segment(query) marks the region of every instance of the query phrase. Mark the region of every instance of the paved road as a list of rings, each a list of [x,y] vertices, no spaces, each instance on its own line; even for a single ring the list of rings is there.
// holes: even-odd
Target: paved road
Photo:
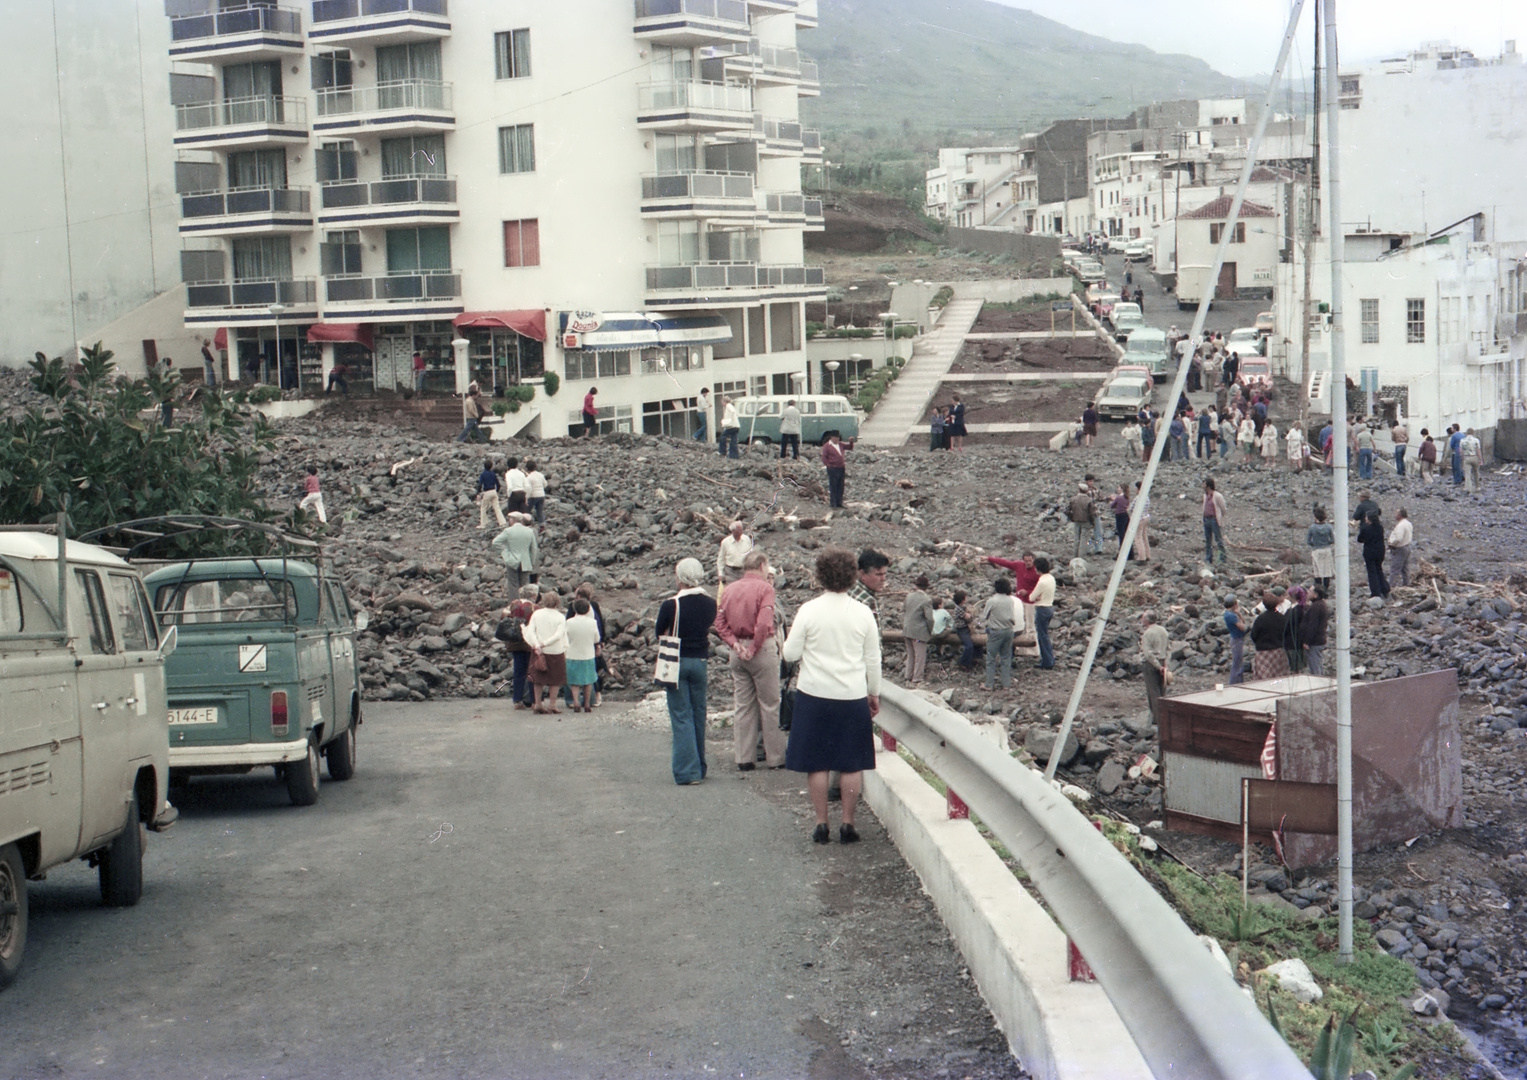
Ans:
[[[1122,254],[1111,254],[1103,257],[1108,283],[1117,289],[1123,284],[1126,269],[1133,271],[1134,281],[1130,287],[1138,286],[1144,290],[1143,318],[1148,325],[1164,330],[1175,324],[1184,334],[1191,326],[1197,308],[1179,311],[1174,294],[1163,291],[1157,284],[1144,263],[1126,264]],[[1228,333],[1233,329],[1252,326],[1258,313],[1271,308],[1271,300],[1232,301],[1216,300],[1211,306],[1206,318],[1206,330]]]
[[[927,1075],[953,1066],[956,1075],[1017,1076],[933,909],[873,819],[859,847],[812,846],[799,776],[781,772],[739,773],[713,756],[711,779],[699,787],[676,788],[667,772],[667,734],[608,716],[535,718],[494,700],[413,706],[372,704],[361,732],[360,771],[351,783],[325,783],[318,806],[298,811],[268,774],[198,781],[178,798],[183,818],[167,836],[150,838],[143,903],[117,913],[100,908],[94,873],[76,864],[34,888],[28,965],[0,1002],[0,1077],[590,1077],[715,1076],[848,1078]]]

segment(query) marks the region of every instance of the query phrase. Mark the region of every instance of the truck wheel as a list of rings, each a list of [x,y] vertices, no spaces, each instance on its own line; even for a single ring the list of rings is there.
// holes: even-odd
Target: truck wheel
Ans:
[[[355,728],[353,722],[341,735],[329,743],[325,750],[329,776],[333,781],[346,781],[353,777],[356,764],[356,737]]]
[[[317,802],[318,794],[320,765],[318,748],[315,742],[310,740],[307,747],[307,754],[304,761],[288,763],[285,767],[285,777],[291,802],[297,806],[310,806]]]
[[[128,907],[136,905],[142,894],[143,827],[140,820],[138,799],[135,794],[128,804],[126,825],[122,832],[105,850],[99,862],[99,882],[103,902],[109,907]]]
[[[10,985],[18,973],[24,956],[28,917],[25,868],[16,844],[9,844],[0,849],[0,988]]]

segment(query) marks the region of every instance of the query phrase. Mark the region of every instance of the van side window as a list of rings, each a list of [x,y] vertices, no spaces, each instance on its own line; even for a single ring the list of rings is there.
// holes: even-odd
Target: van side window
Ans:
[[[89,641],[91,652],[99,654],[113,654],[117,652],[104,591],[99,577],[95,572],[76,568],[75,574],[77,583],[85,600],[89,618]]]
[[[324,625],[343,626],[344,619],[336,607],[331,583],[323,582],[320,586],[320,604],[322,615],[322,621]]]
[[[14,573],[4,564],[0,562],[0,634],[9,633],[21,633],[24,629],[24,613],[20,591],[20,582]]]
[[[351,619],[351,611],[342,586],[336,582],[330,581],[327,586],[331,592],[331,600],[333,604],[337,621],[342,624],[348,623]]]
[[[798,402],[798,407],[803,415],[815,415],[818,411],[816,401],[807,400]]]
[[[112,573],[108,577],[115,620],[122,633],[124,651],[131,652],[150,651],[157,646],[145,614],[145,605],[140,595],[140,585],[131,575]]]
[[[781,414],[782,407],[780,402],[772,401],[764,401],[757,404],[757,415],[764,416],[777,416]]]

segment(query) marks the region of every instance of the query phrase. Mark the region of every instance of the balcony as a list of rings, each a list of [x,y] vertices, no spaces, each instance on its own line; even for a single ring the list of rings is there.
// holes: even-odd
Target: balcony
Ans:
[[[785,192],[781,193],[769,193],[766,197],[766,225],[773,227],[804,227],[806,222],[805,207],[805,198],[800,192]]]
[[[175,146],[226,149],[292,143],[306,143],[309,138],[306,100],[293,96],[255,96],[177,105]]]
[[[823,164],[825,160],[820,130],[802,129],[803,163],[812,164]]]
[[[411,224],[452,224],[459,220],[456,179],[452,177],[429,176],[392,177],[376,182],[330,183],[320,187],[321,203],[318,222],[327,227],[339,226],[362,227],[404,222]]]
[[[311,319],[317,317],[316,284],[315,278],[289,278],[236,281],[191,282],[187,284],[188,310],[185,321],[189,324],[214,324],[222,320],[251,323],[271,321],[270,306],[279,302],[289,310],[281,314],[282,319]]]
[[[327,46],[396,44],[432,40],[449,36],[451,32],[447,0],[313,0],[309,40]]]
[[[679,307],[696,303],[744,303],[757,300],[824,299],[826,294],[824,270],[820,267],[762,265],[749,262],[706,262],[692,264],[648,266],[646,272],[647,304],[659,307]]]
[[[754,178],[752,174],[735,172],[686,172],[642,176],[641,214],[650,218],[699,218],[748,223],[756,222],[759,216],[754,191]]]
[[[801,97],[820,97],[821,91],[819,68],[816,61],[802,57],[800,61],[799,76],[797,83],[797,94]]]
[[[794,8],[796,25],[797,29],[814,29],[818,27],[818,5],[817,0],[795,0]]]
[[[821,199],[809,199],[804,199],[804,212],[806,221],[804,231],[820,232],[825,231],[825,221],[823,203]]]
[[[324,313],[326,317],[397,319],[412,316],[435,316],[460,313],[463,309],[460,298],[462,294],[460,272],[455,270],[422,271],[390,273],[382,276],[339,275],[324,277]]]
[[[751,33],[746,0],[635,0],[635,14],[634,35],[654,43],[681,48],[688,48],[725,42],[747,42]]]
[[[184,235],[213,236],[270,233],[289,233],[313,228],[310,193],[300,189],[237,188],[228,190],[183,194],[180,232]]]
[[[752,123],[753,138],[757,142],[760,155],[767,157],[804,156],[804,129],[798,121],[766,118],[756,113]]]
[[[169,54],[172,59],[195,60],[234,57],[247,60],[269,59],[302,54],[305,46],[300,13],[297,9],[269,6],[250,0],[241,6],[219,5],[214,11],[211,0],[204,0],[205,11],[171,16],[171,43]]]
[[[747,86],[716,82],[691,81],[650,83],[639,87],[638,127],[649,129],[684,132],[713,132],[748,129],[753,122],[751,89]]]
[[[422,133],[454,130],[453,83],[419,80],[400,80],[371,86],[328,88],[315,91],[318,113],[312,127],[315,133],[325,135],[370,132],[395,133]]]

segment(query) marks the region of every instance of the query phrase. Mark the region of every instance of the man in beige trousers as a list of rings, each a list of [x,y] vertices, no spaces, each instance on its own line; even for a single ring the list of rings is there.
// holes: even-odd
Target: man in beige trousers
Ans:
[[[783,768],[787,738],[779,729],[780,687],[780,657],[775,632],[775,592],[767,556],[755,549],[744,558],[742,578],[726,586],[718,605],[715,630],[731,651],[729,666],[734,679],[734,753],[738,771],[753,771],[760,729],[762,733],[766,764],[771,768]]]

